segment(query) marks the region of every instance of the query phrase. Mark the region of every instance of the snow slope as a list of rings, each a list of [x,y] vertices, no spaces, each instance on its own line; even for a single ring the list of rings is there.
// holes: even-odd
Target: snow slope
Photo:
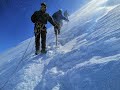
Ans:
[[[42,55],[34,56],[34,37],[31,38],[19,44],[19,45],[0,55],[0,84],[1,90],[120,90],[120,84],[119,86],[120,80],[120,44],[119,46],[120,40],[120,5],[110,6],[105,6],[105,3],[107,3],[107,0],[93,0],[87,4],[70,16],[70,20],[69,24],[65,23],[61,31],[61,35],[59,37],[59,44],[57,49],[55,46],[55,37],[53,34],[53,28],[48,29],[47,44],[48,52],[46,55]],[[29,47],[25,53],[24,53],[30,41],[31,41]],[[21,56],[25,56],[24,57],[21,62]],[[6,83],[7,79],[9,81]]]

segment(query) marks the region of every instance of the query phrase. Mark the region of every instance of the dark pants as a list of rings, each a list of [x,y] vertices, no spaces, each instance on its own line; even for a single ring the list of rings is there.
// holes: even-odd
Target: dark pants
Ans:
[[[56,24],[58,25],[59,29],[54,28],[55,34],[60,34],[60,30],[62,26],[61,24],[55,21]]]
[[[47,34],[46,29],[42,30],[41,31],[41,32],[37,34],[36,32],[35,35],[35,45],[36,51],[40,49],[40,35],[41,37],[41,48],[45,50],[46,48],[46,32]]]

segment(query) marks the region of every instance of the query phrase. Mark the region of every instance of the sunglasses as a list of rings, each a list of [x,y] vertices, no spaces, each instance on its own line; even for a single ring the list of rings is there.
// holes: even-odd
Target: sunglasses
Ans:
[[[42,5],[41,8],[48,8],[46,6]]]

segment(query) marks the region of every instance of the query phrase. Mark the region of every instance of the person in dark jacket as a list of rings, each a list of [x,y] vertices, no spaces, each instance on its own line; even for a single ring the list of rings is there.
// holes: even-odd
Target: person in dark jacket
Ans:
[[[55,34],[57,34],[57,30],[58,30],[58,34],[60,34],[60,30],[63,24],[62,21],[64,20],[68,22],[70,21],[65,17],[62,15],[62,10],[61,9],[59,10],[52,15],[52,16],[54,20],[57,24],[59,27],[59,29],[53,29],[55,30]]]
[[[58,28],[57,24],[53,21],[52,17],[47,13],[46,12],[46,4],[45,3],[41,3],[41,7],[39,11],[35,11],[33,15],[32,14],[31,19],[35,26],[34,26],[35,40],[35,46],[36,52],[35,53],[36,55],[40,53],[40,35],[41,37],[41,45],[42,43],[41,48],[42,48],[41,53],[46,53],[46,35],[47,31],[46,30],[46,26],[45,26],[47,23],[48,20],[54,27],[54,28]]]

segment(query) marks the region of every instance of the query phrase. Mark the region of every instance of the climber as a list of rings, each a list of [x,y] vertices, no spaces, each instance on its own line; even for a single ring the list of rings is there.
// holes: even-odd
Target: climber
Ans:
[[[42,53],[46,53],[46,35],[47,31],[46,30],[46,26],[45,26],[47,23],[48,20],[54,27],[54,28],[58,29],[58,26],[54,21],[51,16],[47,13],[46,14],[46,9],[47,7],[45,3],[41,3],[41,7],[39,11],[35,11],[33,15],[31,16],[31,20],[34,24],[34,28],[35,38],[35,49],[36,49],[35,53],[36,55],[40,53],[41,52]],[[40,36],[41,38],[41,43],[42,45],[41,46],[42,50],[40,50]]]
[[[52,15],[52,16],[54,20],[54,22],[56,22],[59,27],[59,29],[55,29],[57,28],[53,29],[55,30],[55,34],[60,34],[60,30],[63,24],[62,20],[63,21],[64,20],[68,22],[70,21],[65,17],[62,15],[62,10],[61,9],[59,10]]]

